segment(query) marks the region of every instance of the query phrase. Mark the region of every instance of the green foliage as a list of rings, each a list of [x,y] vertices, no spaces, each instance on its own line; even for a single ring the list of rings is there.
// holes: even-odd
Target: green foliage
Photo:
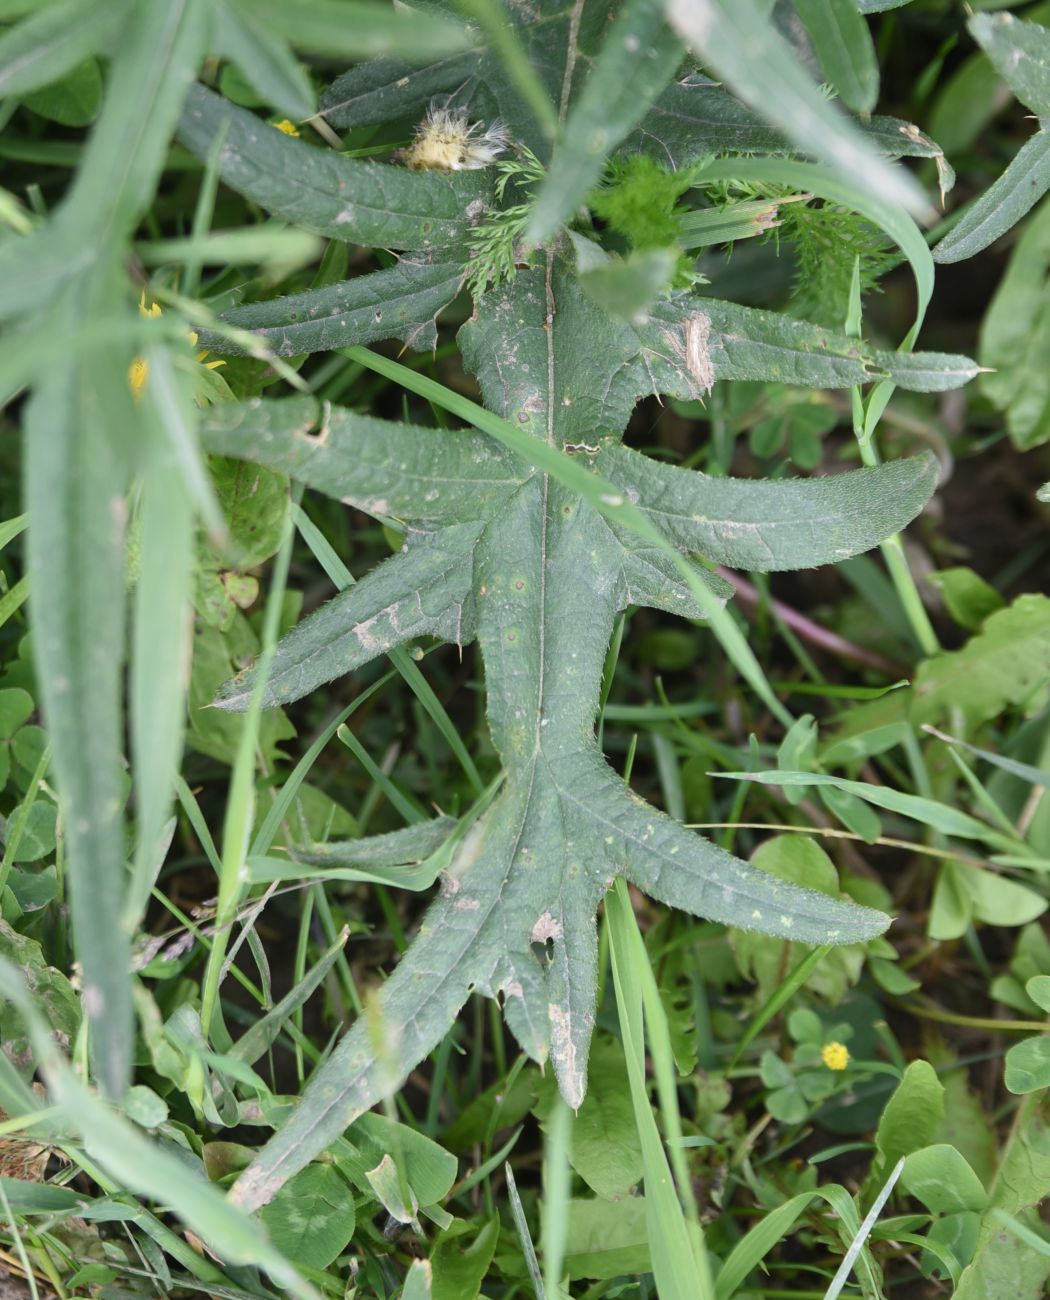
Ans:
[[[977,14],[969,19],[970,31],[994,67],[1022,103],[1031,108],[1040,122],[1039,131],[1025,144],[995,183],[976,201],[938,245],[934,255],[940,262],[954,262],[973,256],[1009,230],[1042,198],[1050,184],[1050,145],[1041,121],[1050,110],[1050,89],[1047,82],[1046,63],[1050,48],[1050,31],[1036,23],[1020,21],[1009,13]]]
[[[641,1148],[631,1109],[628,1076],[622,1049],[618,1043],[597,1039],[592,1048],[590,1058],[590,1082],[587,1094],[572,1120],[569,1150],[572,1166],[588,1186],[599,1196],[609,1200],[621,1200],[642,1180],[643,1168]],[[542,1120],[555,1103],[556,1089],[550,1085],[541,1097],[537,1112]]]
[[[858,8],[851,0],[799,0],[796,7],[812,42],[815,53],[827,80],[850,110],[860,113],[870,113],[878,97],[879,71],[875,49],[869,29]]]
[[[331,1166],[315,1165],[303,1170],[283,1187],[278,1195],[261,1211],[260,1218],[276,1247],[293,1263],[310,1269],[323,1270],[342,1252],[353,1235],[355,1224],[354,1201],[346,1183]]]
[[[1050,846],[1047,598],[1038,590],[1043,465],[1022,461],[1009,498],[987,469],[1002,428],[1029,456],[1046,442],[1045,208],[1021,227],[985,322],[938,302],[924,220],[955,179],[940,144],[909,122],[871,115],[879,96],[943,127],[973,203],[937,231],[936,261],[973,257],[1027,216],[1050,184],[1047,6],[970,17],[976,55],[939,12],[876,0],[541,0],[533,6],[332,0],[0,1],[2,389],[11,402],[0,483],[25,487],[0,530],[0,1229],[4,1258],[58,1294],[479,1298],[491,1294],[722,1300],[807,1286],[833,1297],[851,1280],[867,1299],[949,1285],[964,1300],[1044,1287],[1050,953],[1043,927]],[[414,170],[403,145],[427,113],[447,107],[472,143],[449,170]],[[966,409],[936,398],[979,374],[967,355],[915,349],[929,309],[924,342],[981,351],[979,390]],[[916,292],[889,279],[872,323],[861,310],[900,263]],[[1011,89],[1025,107],[998,121]]]
[[[612,162],[605,184],[591,196],[589,203],[594,212],[633,247],[640,249],[666,247],[677,243],[680,229],[675,206],[694,184],[694,171],[689,168],[671,171],[646,154],[635,154]]]
[[[991,614],[974,637],[959,651],[943,654],[925,662],[916,677],[911,717],[920,722],[939,720],[951,709],[958,709],[969,722],[981,722],[996,716],[1009,706],[1035,711],[1042,704],[1050,663],[1050,599],[1034,594],[1021,597],[1007,608]]]
[[[678,329],[680,361],[653,352],[639,365],[646,335],[609,321],[580,294],[568,267],[549,261],[484,296],[463,336],[464,357],[499,416],[516,420],[500,438],[532,457],[543,433],[578,456],[545,453],[562,482],[493,445],[483,433],[409,430],[331,410],[320,438],[310,438],[301,402],[225,409],[208,425],[204,439],[211,450],[250,456],[336,496],[404,520],[410,529],[405,550],[298,627],[278,648],[264,687],[266,702],[283,703],[421,632],[461,642],[478,638],[488,665],[489,722],[507,772],[506,789],[450,861],[443,901],[382,995],[383,1017],[400,1025],[395,1060],[401,1073],[435,1045],[471,989],[505,993],[509,1024],[531,1056],[552,1059],[563,1094],[576,1107],[583,1098],[594,1001],[594,911],[610,880],[625,871],[642,888],[735,924],[824,942],[866,937],[879,928],[878,913],[855,912],[811,892],[775,885],[633,802],[602,763],[589,740],[607,646],[617,611],[630,602],[703,614],[692,589],[702,578],[673,560],[675,546],[755,568],[790,568],[854,549],[903,521],[925,497],[929,467],[922,463],[789,486],[690,480],[689,473],[648,462],[608,438],[590,447],[591,429],[623,426],[635,392],[654,383],[687,395],[699,381],[687,357],[696,316],[663,314],[663,329]],[[239,1188],[248,1204],[301,1164],[381,1094],[391,1062],[381,1067],[364,1023],[340,1045],[308,1099]],[[624,359],[628,387],[596,404],[588,374],[599,351],[607,361],[615,349]],[[229,684],[221,702],[242,708],[256,687],[251,676]],[[407,477],[398,468],[399,442],[429,447]],[[719,344],[706,325],[702,365],[718,373]],[[554,392],[530,377],[548,373],[552,354],[562,379]],[[592,490],[581,476],[580,452],[601,476]],[[550,944],[552,963],[538,963],[530,944]],[[726,358],[732,368],[754,365],[746,349]],[[819,500],[820,536],[805,525]],[[387,494],[379,503],[371,493],[378,472]],[[436,986],[424,974],[439,967],[447,972]],[[569,611],[589,610],[581,627]]]
[[[927,1147],[931,1142],[943,1117],[943,1088],[932,1066],[924,1060],[915,1060],[907,1067],[896,1089],[884,1108],[875,1136],[875,1143],[880,1159],[873,1172],[877,1180],[885,1179],[900,1159]]]
[[[1046,308],[1046,290],[1050,261],[1050,205],[1043,204],[1027,224],[1011,254],[1010,261],[982,325],[980,360],[993,372],[981,377],[982,390],[995,407],[1005,414],[1010,436],[1021,450],[1050,441],[1050,390],[1040,360],[1050,325]]]
[[[490,284],[513,279],[517,268],[518,247],[522,242],[532,209],[533,188],[544,176],[544,167],[527,146],[521,146],[521,158],[498,161],[495,166],[498,176],[494,189],[495,198],[502,204],[506,198],[508,184],[514,182],[514,192],[521,191],[525,201],[503,206],[479,223],[472,232],[468,241],[473,260],[468,270],[467,281],[470,290],[477,298]]]
[[[794,301],[794,310],[803,318],[834,328],[846,319],[855,265],[859,267],[859,291],[864,297],[877,287],[881,279],[898,261],[898,255],[884,234],[862,217],[834,205],[792,204],[781,208],[782,233],[792,240],[797,256]]]

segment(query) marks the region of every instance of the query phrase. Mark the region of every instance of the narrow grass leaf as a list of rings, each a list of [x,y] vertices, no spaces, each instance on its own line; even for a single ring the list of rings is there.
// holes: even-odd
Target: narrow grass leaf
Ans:
[[[504,1167],[512,1216],[519,1239],[536,1300],[547,1300],[546,1291],[534,1245],[511,1165],[508,1161]]]
[[[0,524],[0,550],[4,549],[25,530],[29,518],[28,513],[24,513]]]
[[[322,246],[318,237],[301,230],[258,226],[242,229],[211,232],[202,236],[153,241],[136,245],[136,251],[146,265],[153,266],[177,262],[211,265],[246,265],[261,264],[266,274],[279,278],[289,275],[315,260],[319,256]]]
[[[297,48],[323,56],[357,60],[392,56],[409,61],[428,61],[468,49],[475,40],[463,25],[433,9],[408,8],[400,10],[369,0],[239,0],[252,24],[262,24]]]
[[[264,614],[257,681],[249,702],[234,761],[223,825],[222,851],[215,919],[216,929],[202,984],[201,1019],[205,1034],[209,1034],[216,1011],[230,929],[244,889],[244,863],[247,856],[254,819],[256,749],[266,684],[275,644],[292,548],[293,530],[290,526],[276,558]]]
[[[350,729],[345,724],[337,730],[337,738],[355,757],[378,788],[403,819],[410,824],[420,823],[425,816],[414,800],[405,795],[374,760]]]
[[[854,0],[796,0],[796,8],[805,26],[824,75],[846,105],[856,113],[869,114],[875,106],[879,89],[879,68],[871,34]]]
[[[608,32],[580,95],[571,109],[534,204],[525,238],[536,245],[550,238],[573,213],[599,178],[606,158],[645,115],[652,103],[673,77],[685,53],[680,38],[667,25],[661,0],[628,0]]]
[[[265,102],[295,121],[306,119],[316,111],[316,98],[309,76],[289,49],[286,41],[255,16],[250,5],[231,0],[221,0],[217,7],[215,43],[221,54],[234,62],[256,92]]]
[[[301,1278],[293,1267],[273,1248],[255,1220],[235,1208],[221,1192],[181,1159],[168,1153],[142,1135],[134,1125],[94,1097],[63,1060],[13,965],[0,959],[0,991],[15,1004],[24,1019],[32,1039],[38,1068],[63,1119],[76,1131],[86,1152],[119,1186],[128,1188],[168,1206],[221,1257],[232,1263],[259,1265],[290,1294],[305,1300],[317,1300],[318,1292]]]
[[[366,689],[327,724],[304,754],[283,784],[280,791],[274,799],[253,839],[250,852],[252,856],[261,856],[267,853],[276,838],[282,823],[289,812],[301,786],[323,750],[335,734],[338,728],[353,712],[386,686],[392,679],[393,673],[388,673]]]
[[[890,1174],[860,1226],[840,1266],[825,1293],[824,1300],[837,1300],[851,1273],[879,1216],[904,1168],[905,1158],[901,1157]]]
[[[250,1066],[275,1042],[286,1021],[304,1004],[318,987],[344,950],[350,931],[344,927],[337,939],[299,982],[269,1011],[252,1025],[231,1048],[228,1055]]]
[[[1043,788],[1050,788],[1050,773],[1046,770],[981,748],[959,738],[951,736],[928,724],[923,724],[922,730],[953,746],[966,750],[983,760],[1035,786]]]
[[[991,1213],[993,1218],[1022,1243],[1039,1254],[1050,1257],[1050,1240],[1036,1232],[1030,1227],[1000,1209],[993,1209]]]
[[[135,3],[113,62],[103,110],[84,149],[74,182],[55,220],[64,235],[75,234],[79,245],[92,253],[129,234],[155,190],[186,91],[205,49],[210,6],[203,0],[170,0],[162,5]]]
[[[632,956],[629,963],[632,980],[636,980],[641,992],[644,1030],[649,1049],[663,1123],[664,1137],[694,1260],[700,1289],[706,1297],[712,1294],[709,1263],[690,1171],[685,1156],[687,1142],[683,1135],[678,1104],[678,1080],[666,1009],[650,958],[632,909],[620,910]]]
[[[70,365],[49,369],[41,379],[26,416],[26,495],[31,519],[29,567],[40,595],[34,599],[35,653],[65,816],[75,945],[84,969],[84,1002],[92,1027],[91,1048],[96,1071],[106,1091],[120,1096],[130,1073],[132,1042],[129,933],[114,920],[123,914],[124,878],[121,668],[124,656],[124,494],[130,478],[136,420],[127,379],[128,354],[114,343],[99,341]],[[88,252],[70,272],[51,322],[60,334],[121,317],[125,296],[122,271],[123,243],[153,193],[186,86],[203,51],[208,7],[200,0],[174,0],[168,5],[135,4],[112,69],[104,106],[82,155],[82,166],[45,239],[58,249],[71,240]]]
[[[743,781],[752,780],[764,785],[777,785],[789,787],[804,787],[810,785],[832,785],[875,805],[900,814],[947,835],[963,838],[980,840],[1009,851],[1015,847],[1015,843],[963,811],[930,799],[901,792],[890,788],[823,774],[793,771],[714,773],[719,777]]]
[[[70,0],[72,2],[50,5],[0,36],[0,97],[19,97],[59,79],[90,56],[105,50],[113,33],[126,21],[131,0],[115,0],[104,5],[93,4],[88,0]]]
[[[777,1014],[804,984],[819,963],[832,950],[827,944],[816,947],[797,964],[750,1021],[735,1050],[730,1063],[730,1070],[738,1063],[744,1051],[772,1018]]]
[[[632,1101],[642,1145],[647,1226],[654,1278],[661,1300],[713,1300],[714,1292],[701,1259],[697,1259],[689,1230],[656,1125],[646,1089],[643,996],[634,968],[638,958],[631,940],[630,898],[625,883],[620,879],[606,898],[606,913],[610,935],[610,952],[622,1041],[627,1061]]]
[[[198,412],[185,392],[185,385],[181,382],[170,350],[151,345],[144,349],[148,378],[146,397],[158,427],[168,445],[168,454],[181,473],[185,492],[206,526],[214,543],[220,547],[226,545],[226,527],[211,477],[206,467],[198,439]]]
[[[875,152],[858,128],[827,100],[755,0],[667,0],[668,17],[688,44],[742,100],[778,128],[795,146],[832,166],[840,179],[867,196],[904,208],[919,217],[931,216],[931,208],[917,183],[901,169],[890,164]]]
[[[179,468],[164,456],[146,471],[141,492],[139,569],[134,601],[130,682],[130,723],[137,839],[132,878],[129,885],[121,923],[133,933],[143,913],[161,863],[161,835],[170,812],[175,776],[181,759],[190,649],[194,522],[192,505]]]
[[[29,576],[24,576],[0,597],[0,628],[18,611],[28,598],[29,594]]]
[[[65,823],[74,941],[84,972],[84,1003],[92,1028],[92,1055],[98,1077],[110,1095],[121,1096],[129,1076],[132,1051],[129,932],[119,923],[125,904],[121,703],[124,650],[124,492],[130,471],[125,448],[113,446],[114,430],[126,433],[134,419],[122,365],[111,349],[100,349],[90,360],[51,369],[36,389],[25,416],[26,495],[31,521],[27,553],[32,583],[30,606],[35,631],[34,648],[43,709],[54,752],[54,762]]]
[[[725,1259],[715,1278],[714,1293],[716,1300],[732,1300],[748,1277],[759,1265],[773,1247],[785,1237],[813,1200],[817,1198],[817,1193],[802,1193],[767,1211],[761,1219],[733,1248]]]
[[[568,1235],[571,1188],[571,1165],[572,1113],[565,1101],[558,1095],[547,1118],[543,1165],[543,1197],[541,1205],[543,1267],[544,1285],[550,1296],[558,1296]]]

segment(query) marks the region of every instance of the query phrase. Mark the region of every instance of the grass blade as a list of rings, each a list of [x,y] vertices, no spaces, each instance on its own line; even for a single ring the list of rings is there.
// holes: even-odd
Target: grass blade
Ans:
[[[815,948],[793,968],[791,972],[754,1016],[745,1031],[732,1057],[729,1068],[734,1068],[745,1050],[764,1027],[782,1008],[806,981],[812,971],[831,950],[830,945],[822,945]]]
[[[621,878],[606,897],[606,915],[609,926],[612,969],[634,1113],[642,1144],[647,1223],[654,1277],[661,1300],[715,1300],[704,1254],[697,1255],[696,1246],[677,1194],[646,1091],[643,996],[635,968],[640,959],[634,939],[637,933],[626,884]]]
[[[716,773],[719,777],[747,781],[755,781],[761,784],[800,787],[811,785],[831,785],[886,810],[896,812],[944,834],[960,838],[979,840],[1010,853],[1019,847],[1013,839],[1009,839],[961,810],[929,799],[897,791],[891,788],[824,774],[795,771]]]
[[[809,35],[824,74],[845,104],[855,112],[867,114],[874,108],[879,92],[879,69],[871,34],[854,0],[796,0],[796,7]]]
[[[825,1294],[824,1300],[836,1300],[848,1280],[858,1257],[864,1248],[866,1241],[904,1168],[906,1158],[902,1156],[887,1179],[854,1237],[844,1258]]]
[[[295,121],[306,119],[316,111],[316,99],[309,77],[282,39],[273,33],[265,22],[253,21],[249,7],[237,5],[236,0],[221,0],[216,17],[217,28],[216,41],[221,54],[237,64],[253,88],[266,102]]]
[[[144,910],[161,863],[160,838],[169,814],[182,747],[190,647],[194,524],[192,504],[179,466],[160,440],[164,437],[155,425],[150,431],[156,443],[154,461],[145,472],[140,503],[140,565],[134,603],[130,684],[131,742],[138,842],[122,920],[129,933],[134,931]],[[153,349],[146,401],[155,417],[155,394],[150,391],[163,358]],[[173,397],[181,399],[176,387]]]
[[[53,5],[28,18],[12,30],[6,31],[0,41],[0,97],[21,96],[61,78],[85,59],[105,48],[113,32],[126,17],[129,7],[128,0],[119,0],[100,6],[79,0]]]
[[[599,178],[606,157],[638,123],[673,76],[685,53],[680,40],[667,26],[660,0],[628,0],[607,36],[576,104],[571,110],[531,214],[525,238],[536,245],[547,239],[569,218]]]
[[[870,146],[857,127],[829,103],[755,0],[667,0],[669,19],[697,55],[722,78],[735,94],[769,121],[804,152],[820,158],[834,168],[839,178],[868,196],[897,205],[922,218],[933,216],[930,206],[917,183],[901,169],[884,161]]]
[[[504,1166],[512,1215],[522,1248],[527,1268],[532,1284],[536,1300],[547,1300],[544,1283],[525,1213],[516,1185],[511,1165],[508,1161]]]
[[[223,1258],[233,1263],[254,1264],[264,1268],[276,1283],[301,1300],[317,1300],[317,1293],[271,1245],[258,1223],[235,1208],[222,1193],[182,1160],[164,1151],[143,1136],[135,1126],[92,1096],[60,1055],[12,964],[0,959],[0,992],[18,1008],[30,1031],[37,1064],[53,1100],[67,1123],[77,1132],[86,1152],[120,1187],[130,1188],[169,1207]]]
[[[110,349],[101,349],[88,361],[51,369],[38,387],[26,412],[26,495],[31,521],[27,551],[35,653],[41,699],[51,741],[65,827],[75,948],[84,970],[84,1004],[92,1030],[91,1045],[95,1072],[111,1096],[120,1096],[131,1072],[132,1037],[129,932],[115,922],[125,907],[121,700],[124,633],[123,511],[129,467],[122,449],[112,445],[112,429],[127,429],[134,418],[122,368]]]

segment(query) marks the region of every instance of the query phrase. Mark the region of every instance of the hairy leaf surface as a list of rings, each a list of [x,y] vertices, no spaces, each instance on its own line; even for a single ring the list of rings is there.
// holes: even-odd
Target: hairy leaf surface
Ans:
[[[481,201],[477,210],[482,210],[491,188],[484,172],[451,173],[419,172],[344,157],[330,150],[307,147],[198,84],[188,93],[180,127],[180,137],[186,146],[205,159],[218,131],[225,131],[219,158],[219,173],[226,182],[273,213],[335,239],[386,248],[429,250],[461,242],[470,228],[472,204]]]
[[[464,274],[463,264],[405,260],[393,267],[325,287],[239,307],[227,312],[222,319],[231,325],[257,333],[278,355],[292,356],[395,337],[418,351],[433,347],[436,341],[435,317],[459,292]],[[202,331],[201,345],[231,356],[244,350],[220,335]]]
[[[606,764],[593,738],[604,659],[618,613],[630,603],[649,603],[694,617],[700,614],[672,554],[675,550],[768,569],[828,562],[903,527],[933,490],[934,468],[928,459],[785,485],[717,479],[653,462],[618,445],[638,395],[655,391],[701,394],[723,373],[807,377],[814,383],[859,382],[877,366],[856,341],[773,329],[777,318],[711,303],[720,325],[761,322],[757,338],[690,325],[702,300],[673,301],[641,332],[611,320],[582,293],[571,264],[551,255],[484,297],[459,337],[466,364],[478,377],[488,408],[551,447],[581,460],[650,514],[668,549],[614,526],[582,497],[475,430],[412,429],[337,410],[315,431],[308,402],[252,403],[213,413],[204,435],[210,448],[282,469],[340,499],[407,523],[406,548],[302,623],[280,646],[267,699],[289,699],[423,631],[461,640],[476,636],[485,662],[489,723],[507,775],[502,792],[454,848],[436,899],[412,946],[379,995],[379,1015],[359,1022],[315,1077],[300,1107],[239,1183],[242,1203],[259,1205],[437,1043],[472,990],[503,998],[508,1024],[531,1057],[552,1060],[561,1091],[574,1106],[583,1098],[594,1010],[597,962],[595,912],[611,882],[621,873],[656,899],[726,923],[810,942],[856,942],[886,925],[882,915],[779,880],[734,858],[638,799]],[[243,707],[251,674],[226,689],[224,704]]]
[[[955,226],[934,249],[935,260],[944,264],[966,259],[983,250],[1016,224],[1050,189],[1050,139],[1046,131],[1046,120],[1050,113],[1050,31],[1035,23],[1021,21],[1008,13],[977,14],[969,19],[970,32],[1003,78],[1022,102],[1031,108],[1039,120],[1039,131],[1023,146],[994,184],[974,202]]]

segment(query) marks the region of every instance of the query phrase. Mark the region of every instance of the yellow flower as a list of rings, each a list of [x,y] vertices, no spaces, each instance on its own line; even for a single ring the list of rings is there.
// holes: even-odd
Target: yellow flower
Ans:
[[[143,357],[134,357],[128,372],[128,383],[134,398],[140,399],[148,380],[148,363]],[[139,306],[140,315],[151,319],[160,317],[163,313],[160,305],[155,302],[147,306],[145,289],[140,295]],[[196,354],[196,361],[203,364],[209,370],[218,368],[225,364],[224,360],[205,361],[208,353],[205,349]],[[195,331],[188,329],[187,334],[190,343],[195,346],[199,338]]]
[[[823,1047],[821,1053],[821,1059],[827,1068],[834,1071],[845,1070],[850,1060],[850,1055],[845,1045],[836,1041],[831,1041]]]
[[[148,364],[143,357],[135,357],[130,365],[128,375],[128,382],[133,395],[136,400],[140,399],[145,388],[148,376]],[[162,314],[159,304],[155,303],[147,306],[145,290],[140,294],[139,311],[141,315],[147,318],[156,318]]]
[[[287,118],[272,124],[276,129],[289,136],[296,137],[300,137],[300,132],[291,120]]]
[[[143,357],[135,357],[130,365],[128,373],[128,382],[134,398],[138,400],[141,396],[145,388],[148,372],[148,364]]]

